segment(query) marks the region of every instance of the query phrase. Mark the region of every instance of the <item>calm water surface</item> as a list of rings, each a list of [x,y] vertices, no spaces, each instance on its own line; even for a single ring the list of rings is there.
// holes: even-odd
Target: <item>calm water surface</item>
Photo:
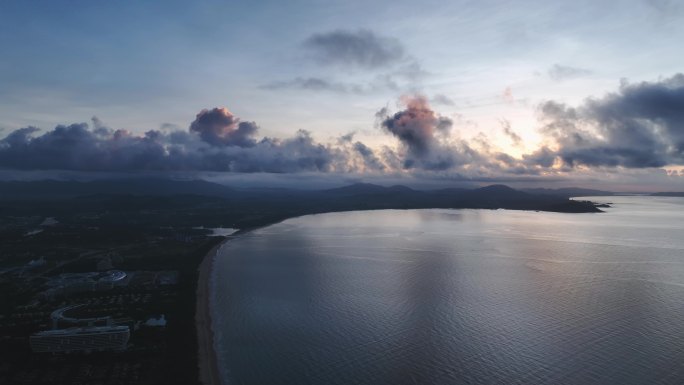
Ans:
[[[472,210],[394,210],[324,214],[291,219],[225,243],[215,263],[213,274],[213,313],[219,363],[226,383],[243,384],[684,384],[684,198],[627,197],[597,197],[590,200],[615,203],[605,214],[568,214]]]

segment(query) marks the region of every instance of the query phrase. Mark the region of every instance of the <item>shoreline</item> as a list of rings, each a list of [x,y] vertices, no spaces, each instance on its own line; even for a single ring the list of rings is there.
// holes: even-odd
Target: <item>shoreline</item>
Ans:
[[[227,239],[212,248],[209,252],[203,259],[199,267],[199,273],[196,294],[197,294],[195,320],[197,336],[198,353],[197,360],[200,382],[205,385],[222,385],[218,363],[218,359],[214,347],[214,334],[211,315],[211,306],[210,302],[212,265],[219,249],[228,239]]]
[[[218,364],[218,358],[214,346],[214,334],[211,313],[211,276],[214,261],[220,248],[227,242],[239,236],[260,228],[269,226],[275,223],[271,223],[261,226],[257,226],[238,231],[228,236],[226,236],[224,240],[212,247],[202,260],[198,268],[198,274],[196,290],[196,304],[195,321],[197,340],[197,364],[199,371],[199,382],[204,385],[223,385]]]
[[[281,223],[289,219],[313,215],[343,212],[385,210],[393,209],[338,210],[308,213],[290,216],[261,225],[253,226],[240,230],[228,236],[224,240],[213,247],[204,257],[198,268],[198,276],[196,292],[196,307],[195,320],[198,350],[197,363],[199,370],[199,382],[204,385],[222,385],[218,363],[218,358],[214,346],[214,334],[212,322],[210,298],[211,290],[211,275],[214,260],[220,247],[232,239],[258,229]],[[503,209],[514,211],[540,211],[534,210]],[[452,210],[463,210],[468,208],[445,208]],[[420,208],[410,208],[402,210],[425,210]],[[573,214],[573,212],[556,212],[560,213],[568,213]],[[482,210],[482,208],[474,208],[474,210]],[[596,203],[587,201],[593,205]]]

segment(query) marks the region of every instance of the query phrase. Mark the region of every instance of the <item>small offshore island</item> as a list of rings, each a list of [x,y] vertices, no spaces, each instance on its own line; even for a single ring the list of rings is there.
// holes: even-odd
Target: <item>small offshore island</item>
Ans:
[[[503,185],[495,185],[474,189],[457,188],[421,191],[402,186],[384,187],[366,183],[325,190],[261,189],[238,189],[204,181],[178,181],[162,179],[127,179],[86,182],[60,181],[0,182],[1,249],[0,286],[3,292],[0,322],[0,358],[4,364],[0,370],[0,382],[34,384],[54,383],[109,384],[197,384],[201,374],[204,383],[219,383],[213,354],[207,291],[211,257],[226,237],[212,235],[210,228],[236,228],[243,232],[303,215],[339,211],[440,208],[501,209],[577,213],[597,213],[601,211],[593,202],[572,200],[568,197],[584,195],[579,191],[519,191]],[[102,319],[107,325],[128,326],[131,334],[126,348],[120,351],[94,346],[85,351],[51,354],[32,352],[28,337],[56,328],[76,327],[89,328],[84,324],[54,325],[49,315],[59,308],[80,305],[67,319]],[[96,280],[112,271],[126,279],[104,285]],[[590,189],[585,195],[601,195]]]

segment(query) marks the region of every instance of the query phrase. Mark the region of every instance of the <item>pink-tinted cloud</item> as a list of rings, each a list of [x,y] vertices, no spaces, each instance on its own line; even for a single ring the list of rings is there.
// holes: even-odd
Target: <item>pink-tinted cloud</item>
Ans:
[[[381,125],[385,130],[400,140],[401,143],[406,146],[410,153],[416,156],[421,157],[427,155],[437,142],[436,134],[441,133],[448,132],[451,128],[453,124],[452,120],[446,117],[438,116],[431,108],[427,100],[424,96],[419,95],[417,96],[405,96],[400,99],[406,108],[398,112],[391,116],[387,115],[381,111],[380,115],[383,119]]]
[[[256,142],[253,136],[257,133],[258,128],[254,122],[242,122],[236,117],[226,108],[214,108],[210,110],[204,109],[196,115],[196,119],[191,124],[190,131],[199,134],[203,141],[214,146],[227,146],[250,147],[254,146]]]

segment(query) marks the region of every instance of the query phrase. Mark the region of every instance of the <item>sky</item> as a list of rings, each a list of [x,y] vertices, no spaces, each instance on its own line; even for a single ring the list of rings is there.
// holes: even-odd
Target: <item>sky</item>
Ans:
[[[635,191],[684,190],[684,61],[684,4],[676,0],[584,1],[287,1],[35,1],[0,1],[0,175],[70,172],[89,173],[141,172],[203,174],[234,181],[237,175],[250,179],[402,181],[416,184],[505,183],[514,185],[579,186]]]

